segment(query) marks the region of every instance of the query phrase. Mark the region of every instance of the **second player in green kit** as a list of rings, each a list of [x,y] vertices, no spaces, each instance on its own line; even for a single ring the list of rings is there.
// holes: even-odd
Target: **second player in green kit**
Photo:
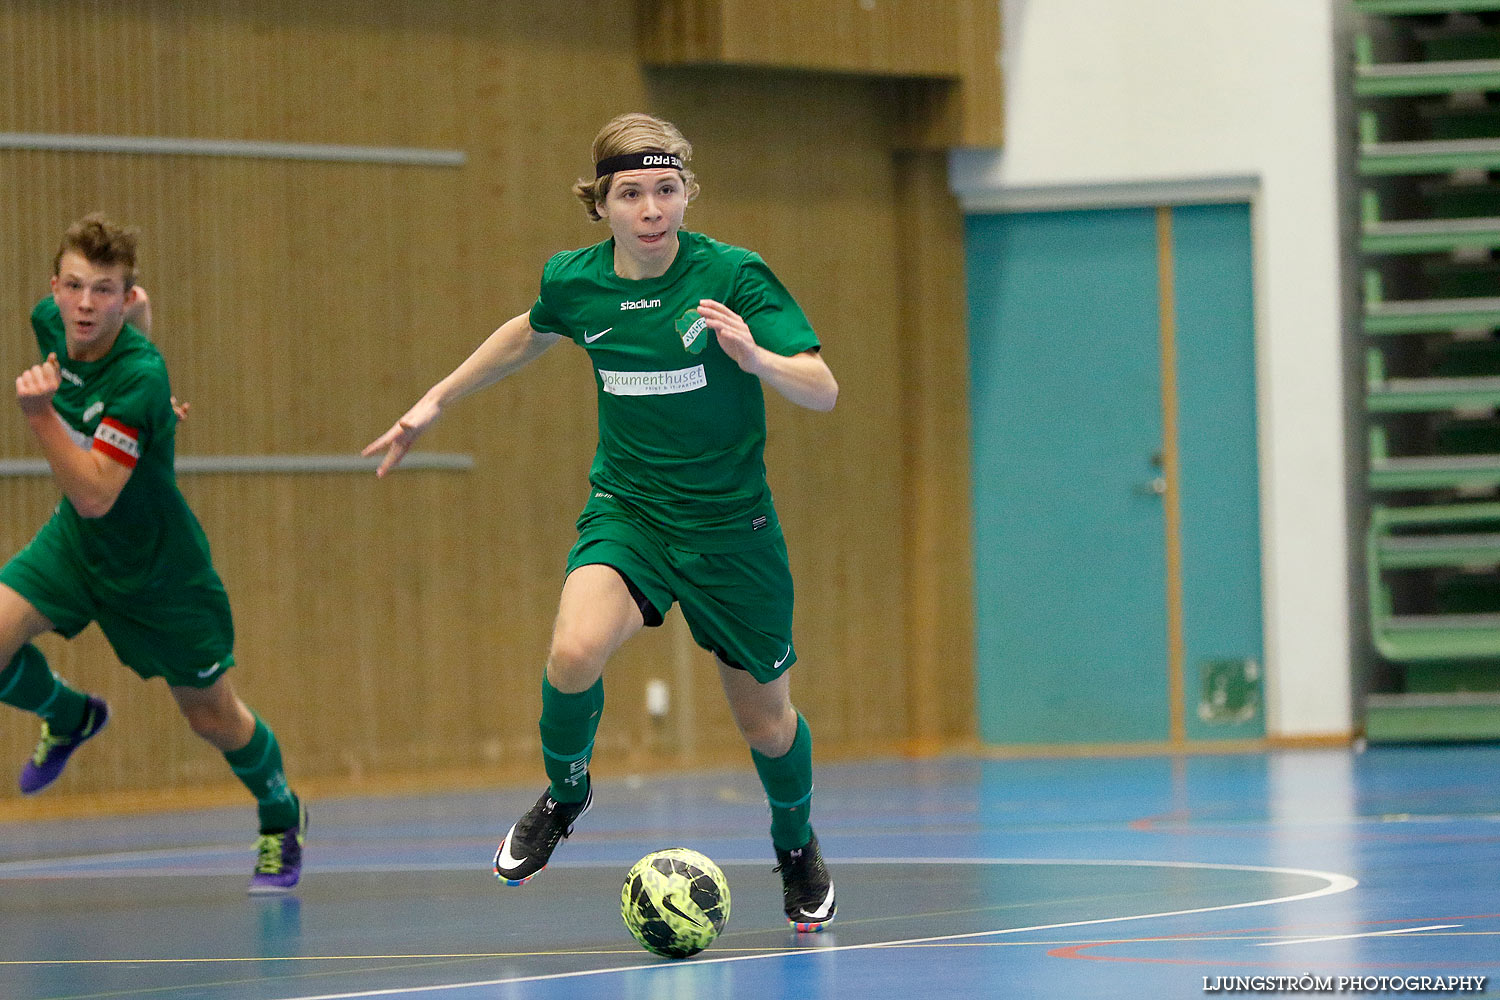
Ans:
[[[758,254],[682,229],[685,208],[697,191],[689,145],[673,125],[648,115],[631,113],[609,122],[594,141],[595,177],[574,187],[591,218],[607,222],[613,236],[597,245],[556,255],[544,268],[539,296],[530,310],[502,324],[473,354],[364,451],[385,454],[378,471],[384,476],[450,403],[521,368],[563,338],[588,351],[597,387],[599,440],[563,588],[543,682],[540,728],[548,787],[534,807],[511,828],[495,854],[495,875],[510,884],[522,884],[540,871],[593,799],[588,767],[603,703],[603,673],[609,657],[642,627],[659,625],[676,602],[697,643],[714,654],[729,703],[766,791],[787,919],[800,931],[818,930],[836,913],[833,885],[811,826],[812,762],[810,729],[790,701],[787,670],[797,661],[792,631],[793,589],[784,540],[766,479],[763,455],[766,433],[763,386],[808,409],[831,410],[839,390],[805,314]]]
[[[190,728],[218,750],[256,800],[260,832],[249,891],[279,894],[298,884],[307,819],[302,804],[287,784],[278,740],[235,694],[226,674],[234,664],[232,612],[201,526],[178,489],[175,476],[175,431],[179,417],[162,354],[130,320],[149,326],[149,302],[134,281],[135,235],[96,214],[69,227],[53,265],[52,294],[39,302],[30,316],[41,359],[16,379],[17,402],[64,496],[50,519],[0,573],[0,701],[42,717],[42,737],[18,780],[23,794],[36,794],[58,780],[72,754],[100,733],[110,716],[106,702],[57,678],[32,639],[49,630],[71,638],[96,621],[121,661],[143,679],[162,677]]]

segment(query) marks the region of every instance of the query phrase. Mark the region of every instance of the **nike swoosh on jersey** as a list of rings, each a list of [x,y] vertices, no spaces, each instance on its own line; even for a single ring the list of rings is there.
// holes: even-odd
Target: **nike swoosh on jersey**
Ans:
[[[209,677],[220,669],[223,661],[215,663],[209,667],[202,670],[197,671],[197,677],[204,679]]]
[[[591,336],[586,331],[584,335],[584,341],[587,343],[591,343],[602,337],[613,329],[612,326]]]
[[[778,669],[782,666],[791,654],[792,649],[790,645],[787,648],[786,653],[779,659],[774,662],[773,666],[773,670]]]

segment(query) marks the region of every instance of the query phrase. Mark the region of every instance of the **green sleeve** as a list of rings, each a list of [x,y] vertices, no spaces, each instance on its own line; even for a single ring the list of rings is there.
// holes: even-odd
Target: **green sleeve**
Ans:
[[[820,343],[804,312],[759,255],[751,252],[747,256],[737,272],[730,299],[726,304],[745,320],[757,344],[783,356],[790,356],[820,347]]]
[[[136,433],[140,449],[143,454],[152,440],[162,433],[167,422],[175,418],[170,405],[171,391],[164,365],[143,370],[129,379],[106,399],[100,421],[108,419]]]
[[[544,267],[538,297],[529,314],[529,322],[532,329],[538,332],[553,333],[571,337],[572,335],[563,319],[554,308],[550,301],[555,294],[552,280],[556,265],[562,255],[552,256]]]

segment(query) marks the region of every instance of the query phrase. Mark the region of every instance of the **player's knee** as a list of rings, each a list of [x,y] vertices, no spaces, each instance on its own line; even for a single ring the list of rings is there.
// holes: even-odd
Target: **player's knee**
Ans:
[[[783,756],[796,738],[796,712],[771,711],[767,712],[735,712],[735,720],[747,744],[761,754],[771,757]]]
[[[236,719],[232,714],[220,710],[217,705],[207,704],[181,705],[182,713],[189,726],[196,735],[217,746],[233,735]]]
[[[51,625],[45,619],[31,620],[40,617],[19,595],[0,584],[0,669],[4,669],[28,642]]]
[[[575,634],[554,634],[547,667],[548,678],[558,690],[571,691],[587,689],[596,681],[602,672],[605,655],[602,645]]]
[[[18,656],[25,644],[25,640],[18,635],[14,636],[0,633],[0,675],[15,665]]]

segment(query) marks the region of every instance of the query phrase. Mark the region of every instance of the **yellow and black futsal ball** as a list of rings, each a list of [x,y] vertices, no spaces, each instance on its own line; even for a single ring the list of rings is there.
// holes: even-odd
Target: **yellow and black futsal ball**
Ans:
[[[708,947],[723,929],[730,915],[730,891],[723,873],[709,858],[698,852],[680,847],[658,851],[648,855],[635,864],[626,877],[622,891],[621,910],[625,924],[637,941],[648,950],[660,956],[676,959],[689,957]]]

